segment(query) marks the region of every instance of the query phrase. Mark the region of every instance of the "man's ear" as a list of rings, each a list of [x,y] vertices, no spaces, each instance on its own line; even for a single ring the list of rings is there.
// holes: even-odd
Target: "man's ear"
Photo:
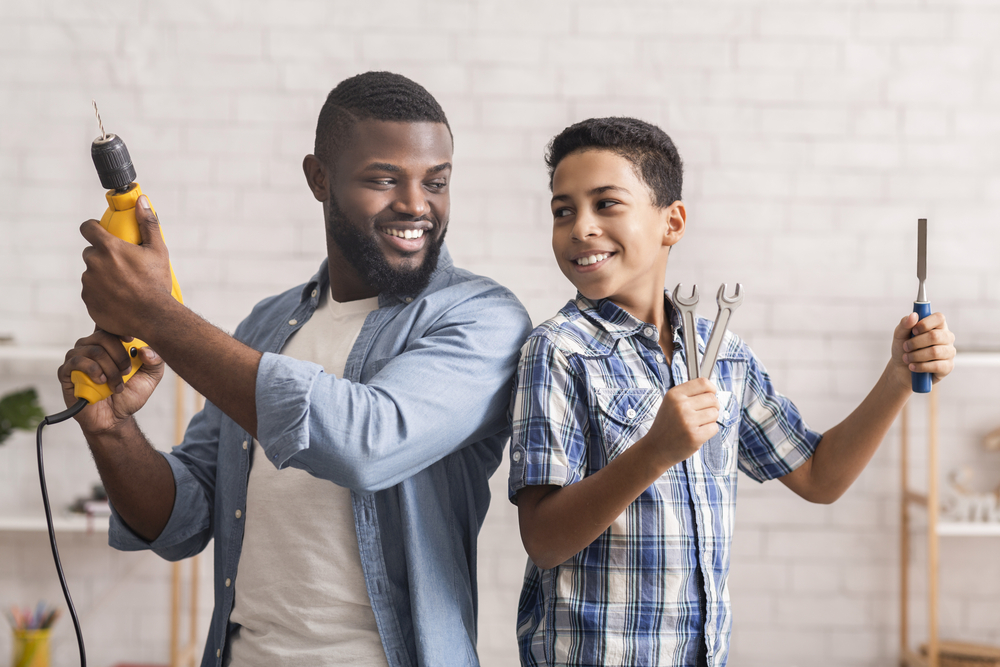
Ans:
[[[664,225],[663,242],[663,246],[671,246],[680,241],[684,234],[686,227],[686,209],[682,201],[678,200],[662,211],[663,221]]]
[[[304,157],[302,166],[309,187],[317,201],[325,202],[329,196],[329,175],[326,167],[315,155],[309,154]]]

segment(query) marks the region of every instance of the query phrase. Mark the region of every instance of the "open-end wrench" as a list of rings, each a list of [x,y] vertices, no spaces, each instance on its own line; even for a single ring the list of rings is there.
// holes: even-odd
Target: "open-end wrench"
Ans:
[[[683,336],[689,381],[699,377],[699,368],[697,358],[698,353],[697,346],[697,338],[695,326],[695,312],[699,299],[699,293],[697,285],[693,286],[692,296],[686,298],[681,295],[682,284],[678,284],[673,293],[673,300],[681,315],[683,330]]]
[[[717,302],[719,309],[703,359],[700,369],[700,376],[710,379],[732,314],[743,301],[743,293],[742,284],[737,283],[734,296],[730,298],[725,295],[727,284],[720,286],[717,296]]]

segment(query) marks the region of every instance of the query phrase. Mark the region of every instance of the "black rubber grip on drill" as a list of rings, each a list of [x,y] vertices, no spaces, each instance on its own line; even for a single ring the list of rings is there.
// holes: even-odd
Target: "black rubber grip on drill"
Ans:
[[[106,139],[96,139],[92,144],[92,157],[103,187],[109,189],[122,190],[135,180],[136,174],[127,148],[121,138],[113,134],[109,134]]]

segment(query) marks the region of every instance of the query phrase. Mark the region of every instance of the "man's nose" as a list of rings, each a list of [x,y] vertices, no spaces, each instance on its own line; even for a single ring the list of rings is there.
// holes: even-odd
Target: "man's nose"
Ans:
[[[418,183],[412,183],[397,190],[398,195],[392,204],[392,209],[394,212],[411,216],[415,218],[425,215],[428,211],[429,207],[422,184]]]

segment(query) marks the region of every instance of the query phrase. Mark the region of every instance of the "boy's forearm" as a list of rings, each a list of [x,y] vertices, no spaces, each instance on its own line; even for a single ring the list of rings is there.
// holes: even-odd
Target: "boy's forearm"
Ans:
[[[599,471],[575,483],[564,487],[550,486],[528,486],[518,492],[519,525],[523,544],[531,559],[539,568],[548,569],[559,565],[578,553],[599,537],[627,508],[639,495],[656,481],[665,471],[652,462],[656,459],[645,450],[652,444],[641,439]]]
[[[909,386],[900,382],[890,362],[874,387],[858,407],[844,420],[825,432],[813,456],[802,467],[780,479],[799,495],[812,502],[830,503],[838,499],[853,483],[871,460],[900,411],[912,393]]]

